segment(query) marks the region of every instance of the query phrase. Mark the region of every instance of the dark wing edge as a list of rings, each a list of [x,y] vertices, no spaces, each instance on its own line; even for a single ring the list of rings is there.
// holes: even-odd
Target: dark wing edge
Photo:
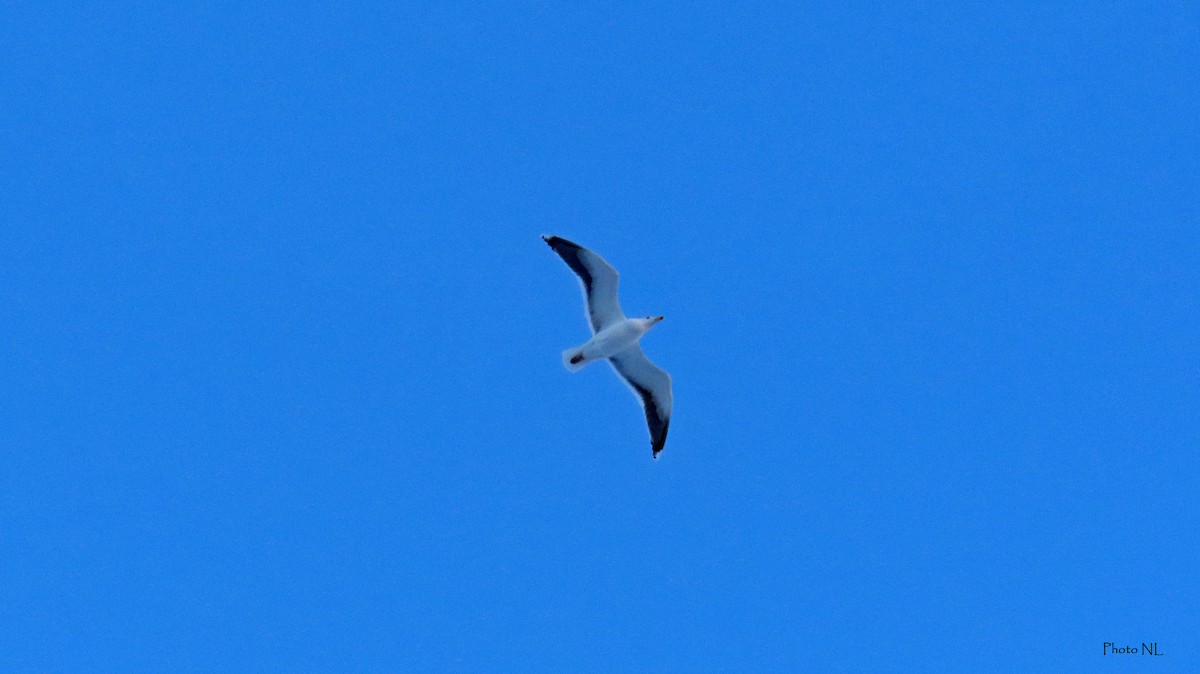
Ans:
[[[558,254],[581,280],[584,286],[585,293],[590,296],[594,280],[591,273],[580,257],[581,251],[586,250],[577,244],[557,236],[542,236],[543,240]]]
[[[657,405],[653,396],[648,390],[634,384],[631,384],[641,398],[651,439],[653,458],[657,459],[665,444],[670,424],[670,416],[664,417]]]

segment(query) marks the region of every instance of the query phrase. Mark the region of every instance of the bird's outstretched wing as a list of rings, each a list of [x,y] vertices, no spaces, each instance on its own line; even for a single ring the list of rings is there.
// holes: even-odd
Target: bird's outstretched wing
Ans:
[[[665,444],[671,415],[673,397],[670,376],[663,370],[654,365],[644,354],[637,343],[609,358],[611,364],[620,377],[636,392],[642,402],[650,434],[653,454],[655,459]]]
[[[582,283],[586,302],[589,321],[594,333],[625,319],[618,300],[618,272],[597,253],[557,236],[543,236],[543,240],[556,252],[579,277]]]

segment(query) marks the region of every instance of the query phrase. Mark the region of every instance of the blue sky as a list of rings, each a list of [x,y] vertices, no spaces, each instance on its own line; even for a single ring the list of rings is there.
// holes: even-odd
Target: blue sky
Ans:
[[[1190,3],[888,4],[262,3],[34,4],[0,13],[0,313],[0,669],[7,671],[1126,671],[1200,668],[1199,504],[1200,14]],[[675,413],[666,450],[654,463],[638,403],[605,366],[567,374],[558,354],[588,337],[576,281],[538,235],[555,233],[596,249],[622,271],[622,304],[631,315],[666,314],[643,346],[674,377]],[[1164,657],[1102,656],[1102,642],[1157,642]]]

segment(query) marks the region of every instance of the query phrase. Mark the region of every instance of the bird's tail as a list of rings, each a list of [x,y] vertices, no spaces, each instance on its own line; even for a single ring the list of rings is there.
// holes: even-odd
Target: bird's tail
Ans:
[[[576,372],[584,367],[589,362],[585,357],[580,347],[573,347],[562,352],[563,365],[571,372]]]

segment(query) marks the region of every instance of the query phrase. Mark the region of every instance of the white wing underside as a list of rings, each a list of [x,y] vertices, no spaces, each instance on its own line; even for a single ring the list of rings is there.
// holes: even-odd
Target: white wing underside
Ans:
[[[586,312],[593,334],[622,321],[626,318],[621,309],[618,298],[619,273],[599,255],[592,251],[559,237],[542,237],[557,252],[579,278],[584,295]]]
[[[652,447],[656,456],[664,445],[671,415],[673,399],[670,376],[663,370],[655,365],[646,357],[637,343],[609,358],[610,363],[617,373],[641,399],[651,437]]]
[[[601,258],[593,253],[592,256],[596,258],[596,270],[593,274],[593,285],[590,293],[584,288],[587,307],[587,316],[594,333],[627,319],[620,306],[618,296],[618,273]]]

